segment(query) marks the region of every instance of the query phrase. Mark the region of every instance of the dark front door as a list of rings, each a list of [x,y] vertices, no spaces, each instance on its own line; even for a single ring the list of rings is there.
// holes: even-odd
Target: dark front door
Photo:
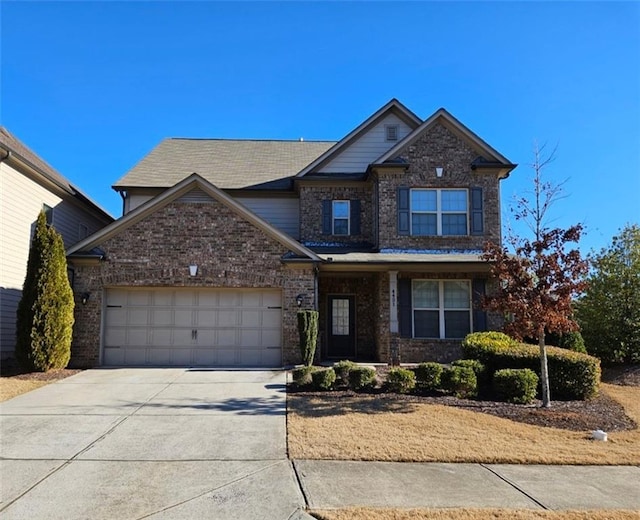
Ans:
[[[355,296],[334,295],[328,297],[328,328],[327,357],[344,359],[347,358],[354,358],[356,353],[355,344]]]

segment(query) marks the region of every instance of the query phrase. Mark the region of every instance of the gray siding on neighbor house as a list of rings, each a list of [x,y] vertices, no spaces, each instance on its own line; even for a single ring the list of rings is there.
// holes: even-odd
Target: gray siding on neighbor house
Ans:
[[[86,226],[88,235],[105,225],[92,215],[83,210],[75,203],[60,197],[5,163],[0,163],[0,349],[0,355],[5,356],[13,351],[15,343],[15,315],[18,303],[21,297],[33,228],[39,212],[45,204],[53,208],[53,225],[62,236],[67,248],[81,239],[80,224]]]
[[[298,198],[287,197],[261,198],[237,197],[236,200],[281,231],[286,233],[296,239],[300,239],[300,225],[299,221],[300,209],[300,202]]]
[[[318,172],[329,173],[356,173],[366,171],[368,166],[410,133],[413,130],[409,126],[394,114],[388,114],[385,118],[368,131],[358,138],[336,157],[323,167],[318,168]],[[397,141],[386,141],[385,125],[397,125]]]

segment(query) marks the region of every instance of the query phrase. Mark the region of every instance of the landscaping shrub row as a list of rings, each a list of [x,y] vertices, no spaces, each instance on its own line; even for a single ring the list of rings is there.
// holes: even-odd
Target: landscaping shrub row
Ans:
[[[479,361],[485,366],[486,377],[492,380],[497,371],[505,369],[528,369],[540,376],[540,363],[539,350],[537,346],[520,343],[506,335],[498,332],[472,333],[463,340],[462,345],[465,358]],[[547,350],[549,373],[549,384],[552,397],[556,399],[588,399],[597,393],[601,375],[600,362],[597,358],[578,352],[550,346]]]

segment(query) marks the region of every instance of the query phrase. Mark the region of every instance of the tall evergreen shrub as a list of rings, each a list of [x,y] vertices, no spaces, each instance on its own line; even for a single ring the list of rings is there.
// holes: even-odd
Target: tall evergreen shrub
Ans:
[[[311,366],[315,355],[318,333],[318,311],[310,310],[305,310],[301,311],[298,311],[297,315],[299,336],[299,345],[303,363],[307,366]]]
[[[35,231],[30,249],[22,297],[17,312],[16,358],[25,370],[34,371],[45,371],[67,367],[70,357],[72,331],[74,320],[74,303],[72,290],[68,280],[65,250],[61,236],[52,228],[47,226],[45,213],[41,211],[38,217]]]

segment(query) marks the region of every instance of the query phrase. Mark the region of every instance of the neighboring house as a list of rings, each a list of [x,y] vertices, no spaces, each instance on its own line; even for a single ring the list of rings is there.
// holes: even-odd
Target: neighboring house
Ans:
[[[67,251],[76,273],[76,289],[89,299],[77,309],[72,359],[76,365],[203,365],[276,366],[300,362],[296,314],[299,309],[317,309],[320,313],[320,360],[349,359],[386,362],[399,355],[401,361],[450,360],[459,355],[461,338],[471,331],[484,330],[495,325],[476,304],[485,289],[490,267],[479,256],[486,240],[501,241],[499,184],[515,166],[442,108],[424,121],[393,99],[338,142],[165,139],[113,186],[124,200],[124,216]]]
[[[22,294],[31,239],[39,212],[44,209],[49,222],[62,236],[67,248],[115,220],[94,203],[67,180],[14,136],[5,127],[0,127],[0,356],[4,358],[12,355],[15,345],[16,310]]]

